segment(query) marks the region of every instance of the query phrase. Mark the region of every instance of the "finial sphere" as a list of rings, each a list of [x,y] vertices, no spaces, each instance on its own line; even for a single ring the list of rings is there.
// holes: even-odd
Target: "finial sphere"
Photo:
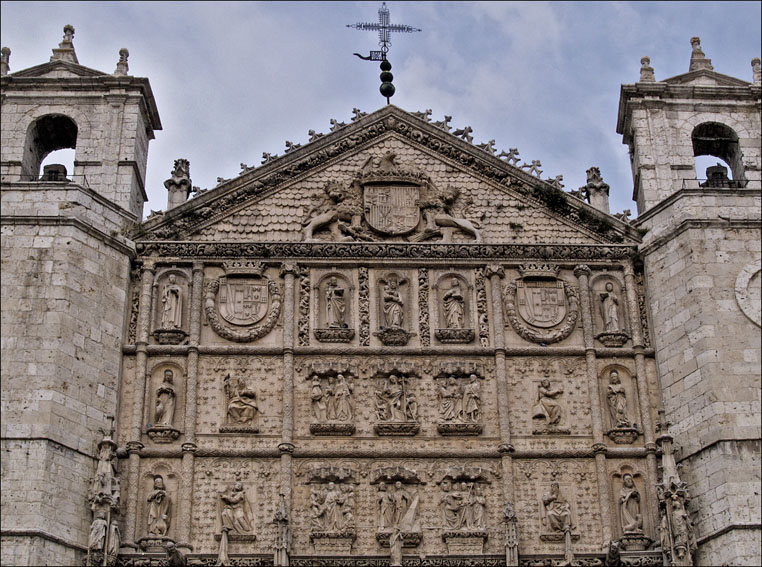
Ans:
[[[392,67],[391,63],[387,60],[383,60],[380,65],[381,70],[384,71],[390,71]]]
[[[395,87],[392,83],[384,82],[380,87],[380,92],[383,96],[388,98],[394,95],[395,91]]]

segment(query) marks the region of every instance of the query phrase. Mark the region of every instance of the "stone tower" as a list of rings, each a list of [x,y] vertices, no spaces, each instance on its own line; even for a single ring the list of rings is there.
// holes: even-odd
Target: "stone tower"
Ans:
[[[688,508],[695,522],[699,564],[758,564],[760,560],[760,169],[760,92],[759,59],[752,60],[753,83],[717,73],[702,51],[699,38],[693,38],[689,72],[657,82],[648,57],[643,57],[640,82],[622,86],[617,129],[630,149],[636,201],[639,215],[635,224],[646,232],[639,250],[644,263],[649,308],[666,419],[681,450],[682,476],[693,499]],[[694,157],[708,155],[718,157],[730,166],[710,167],[706,174],[695,169]]]
[[[9,50],[3,47],[2,84],[2,338],[3,564],[77,564],[80,560],[90,525],[89,514],[83,512],[89,480],[95,469],[96,445],[116,408],[129,282],[133,243],[122,235],[142,219],[147,145],[161,125],[148,79],[128,76],[127,51],[121,50],[115,73],[108,74],[79,65],[73,44],[74,27],[66,25],[63,40],[48,63],[8,75]],[[62,165],[39,167],[48,153],[65,148],[75,149],[74,172],[67,172]]]

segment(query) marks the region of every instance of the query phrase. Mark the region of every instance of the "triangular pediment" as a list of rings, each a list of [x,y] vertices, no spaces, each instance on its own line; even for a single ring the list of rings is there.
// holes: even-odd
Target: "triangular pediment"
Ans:
[[[670,84],[679,85],[717,86],[750,86],[748,82],[707,69],[701,69],[692,71],[666,79],[663,82]]]
[[[107,76],[108,74],[68,61],[56,60],[8,74],[12,77],[25,78],[54,78]]]
[[[231,180],[145,222],[138,240],[170,240],[215,242],[326,242],[337,241],[483,243],[529,244],[563,242],[569,244],[636,244],[640,237],[632,227],[511,164],[436,125],[396,107],[389,105]]]

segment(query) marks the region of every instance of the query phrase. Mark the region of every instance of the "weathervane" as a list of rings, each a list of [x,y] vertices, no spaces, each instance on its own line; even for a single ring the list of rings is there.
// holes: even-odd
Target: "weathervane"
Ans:
[[[361,59],[369,61],[381,61],[380,67],[382,71],[380,76],[382,83],[380,90],[381,94],[387,99],[387,104],[389,104],[389,98],[394,95],[395,89],[392,83],[393,77],[391,71],[391,65],[387,59],[386,55],[391,44],[390,35],[391,32],[400,32],[409,33],[421,31],[422,30],[408,25],[390,23],[390,14],[385,2],[382,2],[382,6],[378,9],[379,19],[379,23],[366,23],[348,24],[347,27],[363,31],[378,31],[379,39],[380,51],[370,51],[369,57],[363,56],[358,53],[353,53]]]

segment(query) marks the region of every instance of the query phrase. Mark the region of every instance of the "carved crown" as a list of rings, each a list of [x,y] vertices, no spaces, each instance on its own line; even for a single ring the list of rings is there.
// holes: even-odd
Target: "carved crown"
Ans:
[[[398,182],[406,183],[421,184],[427,181],[428,177],[425,173],[405,167],[400,164],[396,163],[396,154],[390,152],[382,157],[377,157],[373,156],[369,157],[361,169],[357,172],[356,177],[361,183],[381,183]]]
[[[519,269],[521,276],[525,278],[542,278],[546,279],[557,278],[559,273],[559,266],[548,264],[529,263],[531,264],[521,265]]]
[[[265,267],[264,263],[260,261],[246,261],[232,260],[223,262],[223,268],[227,276],[255,276],[262,277]]]

